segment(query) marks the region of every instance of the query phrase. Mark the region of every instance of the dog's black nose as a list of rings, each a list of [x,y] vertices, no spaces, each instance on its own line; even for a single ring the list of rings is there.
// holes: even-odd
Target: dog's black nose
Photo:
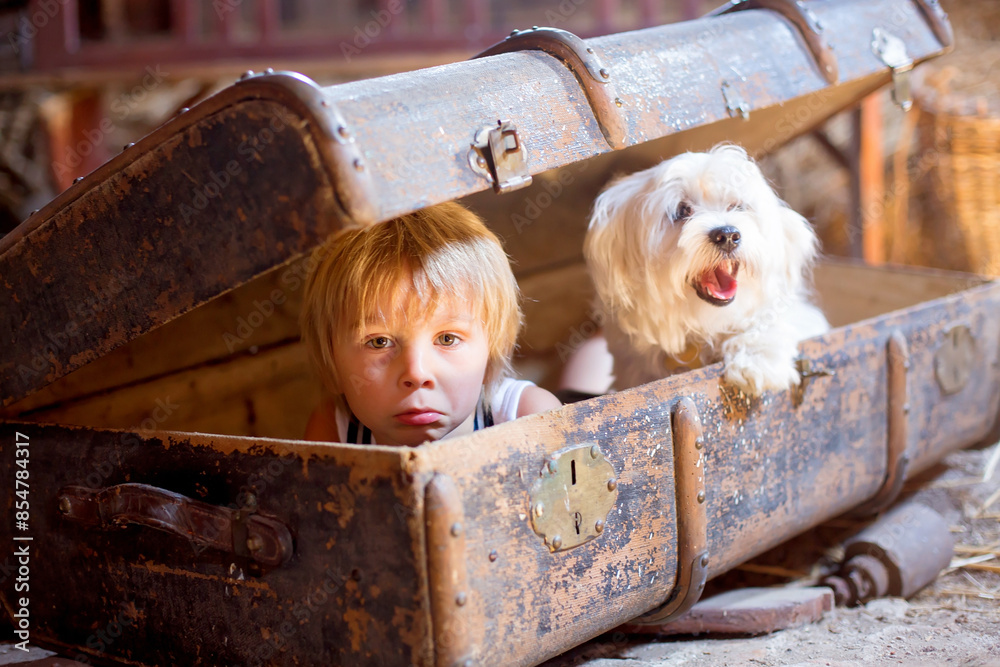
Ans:
[[[712,229],[708,235],[711,241],[722,250],[726,252],[731,252],[736,249],[739,244],[741,236],[739,230],[731,226],[726,226]]]

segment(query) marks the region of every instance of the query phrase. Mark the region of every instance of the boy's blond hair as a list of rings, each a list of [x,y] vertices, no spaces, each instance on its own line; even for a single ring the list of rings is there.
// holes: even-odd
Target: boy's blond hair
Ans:
[[[326,388],[339,400],[343,386],[334,362],[333,345],[335,338],[359,332],[367,321],[402,317],[418,321],[430,314],[442,298],[465,299],[474,317],[480,318],[490,348],[485,380],[488,391],[511,372],[511,358],[522,319],[518,286],[499,240],[474,213],[454,202],[435,205],[371,227],[346,229],[336,234],[315,250],[305,285],[300,321],[302,337]],[[417,298],[400,298],[407,293]]]

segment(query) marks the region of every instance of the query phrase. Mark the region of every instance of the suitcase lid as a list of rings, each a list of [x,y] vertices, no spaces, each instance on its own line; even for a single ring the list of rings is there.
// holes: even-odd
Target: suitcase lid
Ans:
[[[0,241],[0,405],[10,404],[137,337],[309,250],[344,224],[373,224],[430,205],[489,189],[504,193],[530,183],[531,175],[642,143],[666,155],[730,140],[755,152],[771,150],[893,80],[903,94],[911,66],[951,48],[951,29],[936,0],[827,0],[804,3],[791,0],[736,0],[699,20],[584,40],[554,28],[519,31],[473,60],[324,88],[295,73],[247,74],[237,83],[170,120],[72,186]]]

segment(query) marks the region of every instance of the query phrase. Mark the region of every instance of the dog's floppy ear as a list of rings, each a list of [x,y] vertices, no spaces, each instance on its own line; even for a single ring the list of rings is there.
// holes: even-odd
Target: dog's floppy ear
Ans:
[[[603,191],[595,201],[584,246],[584,253],[599,296],[607,308],[631,307],[635,291],[640,288],[639,281],[645,270],[648,254],[642,232],[646,228],[645,217],[649,215],[647,202],[650,176],[644,171],[619,179]]]
[[[803,286],[803,282],[806,275],[810,270],[818,254],[818,239],[810,223],[802,216],[781,201],[779,212],[785,244],[787,277],[789,286],[795,290]]]

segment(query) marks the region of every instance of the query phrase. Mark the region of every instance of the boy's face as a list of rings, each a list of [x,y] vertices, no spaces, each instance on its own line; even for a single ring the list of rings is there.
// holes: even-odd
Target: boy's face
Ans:
[[[351,334],[334,339],[334,357],[342,391],[350,408],[361,423],[370,428],[377,443],[414,446],[426,441],[471,432],[476,407],[480,397],[489,357],[489,346],[481,322],[471,314],[468,305],[459,299],[441,299],[436,309],[418,322],[399,316],[388,321],[374,320],[366,322],[359,334]],[[412,293],[402,298],[417,298]]]

